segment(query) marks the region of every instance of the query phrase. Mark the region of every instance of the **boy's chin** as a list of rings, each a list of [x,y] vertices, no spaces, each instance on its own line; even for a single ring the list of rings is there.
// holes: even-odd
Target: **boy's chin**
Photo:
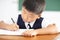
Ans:
[[[34,20],[23,19],[24,22],[33,22]]]
[[[29,23],[32,22],[34,21],[32,21],[25,21]]]
[[[23,22],[28,22],[29,23],[34,21],[30,21],[27,20]]]

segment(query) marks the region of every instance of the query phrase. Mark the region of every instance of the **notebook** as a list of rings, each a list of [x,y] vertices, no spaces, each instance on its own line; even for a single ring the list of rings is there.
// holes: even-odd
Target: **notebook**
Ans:
[[[29,29],[19,29],[15,31],[12,31],[0,29],[0,35],[23,35],[21,34],[27,30]],[[30,29],[28,30],[32,30],[34,29]]]

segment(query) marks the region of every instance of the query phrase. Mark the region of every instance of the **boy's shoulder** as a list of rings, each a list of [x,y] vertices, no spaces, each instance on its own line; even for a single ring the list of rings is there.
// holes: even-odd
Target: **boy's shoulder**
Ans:
[[[45,18],[41,17],[38,19],[36,20],[40,20],[39,21],[44,19]]]

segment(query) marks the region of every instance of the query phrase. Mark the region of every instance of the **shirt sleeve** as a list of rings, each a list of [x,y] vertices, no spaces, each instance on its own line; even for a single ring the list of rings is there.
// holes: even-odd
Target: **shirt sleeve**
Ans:
[[[49,24],[53,24],[54,22],[52,19],[48,18],[44,18],[42,22],[42,28],[44,28],[48,26]]]
[[[60,19],[58,18],[44,18],[42,22],[42,28],[46,28],[49,24],[56,24],[56,28],[59,33],[60,31],[60,21],[59,23]]]
[[[60,19],[59,19],[55,21],[56,23],[57,31],[60,32]]]

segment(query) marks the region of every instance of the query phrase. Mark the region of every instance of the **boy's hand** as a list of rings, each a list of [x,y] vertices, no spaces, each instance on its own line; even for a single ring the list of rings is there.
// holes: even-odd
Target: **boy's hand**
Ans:
[[[0,21],[0,29],[2,29],[14,31],[20,28],[19,27],[18,25],[14,23],[15,24],[7,24],[3,21]]]
[[[23,34],[22,32],[23,36],[36,36],[37,34],[38,33],[34,30],[29,30],[25,31]]]
[[[7,25],[6,28],[8,30],[15,31],[19,29],[19,26],[16,24],[9,24],[11,25]]]

